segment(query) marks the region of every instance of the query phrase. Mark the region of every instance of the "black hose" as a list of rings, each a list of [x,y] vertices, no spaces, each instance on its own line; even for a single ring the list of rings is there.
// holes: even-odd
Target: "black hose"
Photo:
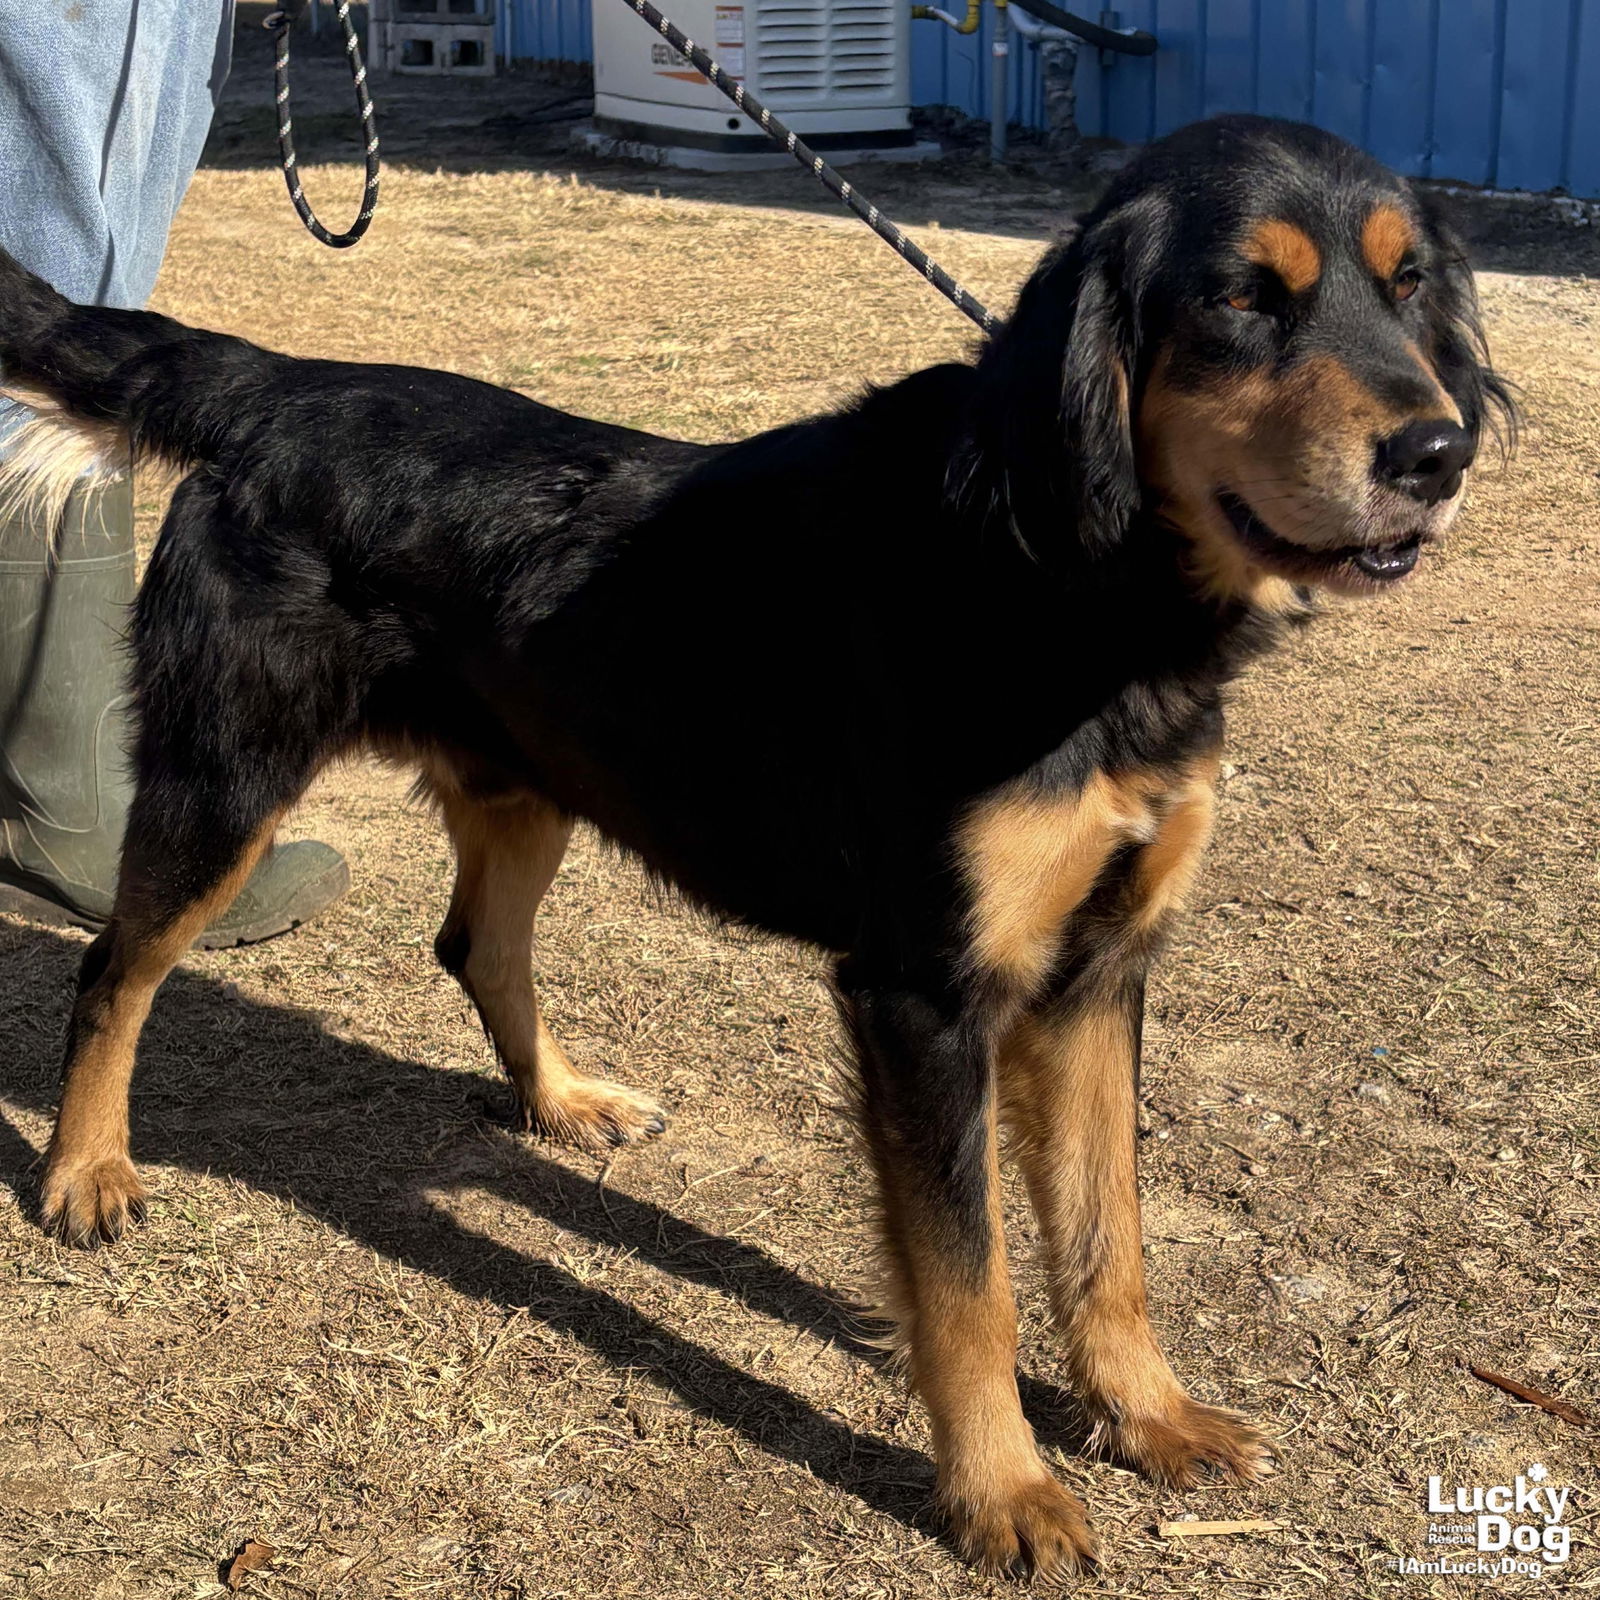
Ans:
[[[1142,30],[1125,33],[1108,29],[1067,12],[1046,0],[1008,0],[1036,19],[1075,35],[1091,45],[1134,56],[1147,56],[1157,52],[1156,36]]]

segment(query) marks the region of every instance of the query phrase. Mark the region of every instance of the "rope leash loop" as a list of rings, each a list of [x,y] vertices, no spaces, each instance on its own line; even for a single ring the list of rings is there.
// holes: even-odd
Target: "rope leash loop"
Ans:
[[[720,64],[665,17],[649,0],[625,0],[626,4],[692,64],[744,114],[785,149],[893,249],[987,334],[994,332],[998,320],[989,311],[832,168],[737,80],[731,79]]]
[[[345,249],[357,243],[369,227],[376,210],[380,178],[379,146],[374,107],[366,85],[367,69],[361,57],[358,37],[351,16],[351,0],[339,0],[336,14],[342,29],[365,145],[365,182],[359,213],[347,231],[337,234],[330,232],[317,217],[303,191],[293,142],[289,83],[290,33],[307,0],[284,0],[280,7],[267,17],[263,26],[273,35],[276,49],[274,67],[278,143],[283,171],[290,198],[307,232],[326,246]]]

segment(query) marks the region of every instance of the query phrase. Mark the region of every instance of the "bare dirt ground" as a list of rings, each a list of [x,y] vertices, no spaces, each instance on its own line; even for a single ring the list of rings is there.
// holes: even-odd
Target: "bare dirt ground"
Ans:
[[[349,853],[354,892],[317,925],[259,949],[189,958],[156,1002],[135,1094],[134,1153],[158,1195],[146,1228],[93,1256],[47,1243],[32,1211],[80,937],[0,918],[0,1237],[0,1594],[55,1599],[220,1595],[220,1561],[251,1537],[280,1551],[245,1591],[269,1597],[964,1597],[1018,1592],[963,1568],[930,1523],[926,1423],[843,1305],[867,1257],[866,1178],[842,1109],[830,1005],[810,953],[726,937],[652,899],[635,869],[586,838],[571,854],[542,919],[541,991],[575,1057],[664,1097],[676,1114],[666,1138],[606,1168],[498,1129],[496,1071],[464,1003],[430,957],[450,878],[445,842],[394,774],[359,766],[327,778],[292,823]],[[1079,1454],[1021,1206],[1012,1207],[1028,1406],[1059,1472],[1089,1500],[1107,1555],[1083,1595],[1267,1597],[1455,1594],[1472,1583],[1388,1572],[1390,1558],[1426,1555],[1425,1479],[1494,1485],[1538,1462],[1575,1491],[1573,1560],[1540,1580],[1491,1580],[1513,1592],[1600,1590],[1594,1436],[1508,1399],[1464,1372],[1475,1360],[1594,1409],[1600,1400],[1600,264],[1587,235],[1540,236],[1489,215],[1483,294],[1497,360],[1524,389],[1530,423],[1518,458],[1483,469],[1453,541],[1394,599],[1342,605],[1238,690],[1217,844],[1151,999],[1142,1172],[1155,1321],[1196,1394],[1250,1411],[1284,1446],[1283,1471],[1259,1487],[1167,1494]],[[383,96],[397,148],[378,225],[356,252],[326,253],[301,234],[262,147],[258,53],[178,222],[158,308],[298,352],[447,365],[589,414],[708,439],[785,421],[964,348],[965,325],[856,224],[815,206],[801,176],[716,184],[570,162],[547,126],[482,123],[572,92],[541,84]],[[954,270],[1000,309],[1072,202],[1048,177],[961,168],[873,179]],[[1283,1532],[1231,1539],[1161,1539],[1155,1524],[1186,1515],[1273,1518]],[[349,165],[310,171],[312,194],[340,222],[358,179]]]

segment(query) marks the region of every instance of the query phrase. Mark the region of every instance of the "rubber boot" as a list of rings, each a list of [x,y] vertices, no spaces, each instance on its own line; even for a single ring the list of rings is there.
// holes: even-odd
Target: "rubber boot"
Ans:
[[[52,544],[40,515],[23,511],[0,514],[0,907],[46,920],[99,929],[111,914],[131,783],[126,753],[131,743],[124,640],[135,583],[131,480],[74,491]],[[232,907],[196,941],[204,948],[223,948],[270,938],[312,918],[347,891],[349,874],[340,853],[318,842],[295,842],[266,855]]]

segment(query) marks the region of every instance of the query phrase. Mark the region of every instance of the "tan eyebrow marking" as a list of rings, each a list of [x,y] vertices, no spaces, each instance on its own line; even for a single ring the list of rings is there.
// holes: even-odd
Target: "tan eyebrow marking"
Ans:
[[[1411,220],[1393,203],[1384,202],[1376,206],[1364,223],[1361,236],[1361,246],[1366,263],[1375,276],[1385,280],[1393,277],[1407,254],[1416,245],[1416,235]]]
[[[1281,219],[1269,219],[1259,223],[1244,243],[1243,252],[1247,260],[1273,271],[1291,293],[1301,293],[1314,285],[1321,275],[1322,263],[1317,245],[1300,227]]]

